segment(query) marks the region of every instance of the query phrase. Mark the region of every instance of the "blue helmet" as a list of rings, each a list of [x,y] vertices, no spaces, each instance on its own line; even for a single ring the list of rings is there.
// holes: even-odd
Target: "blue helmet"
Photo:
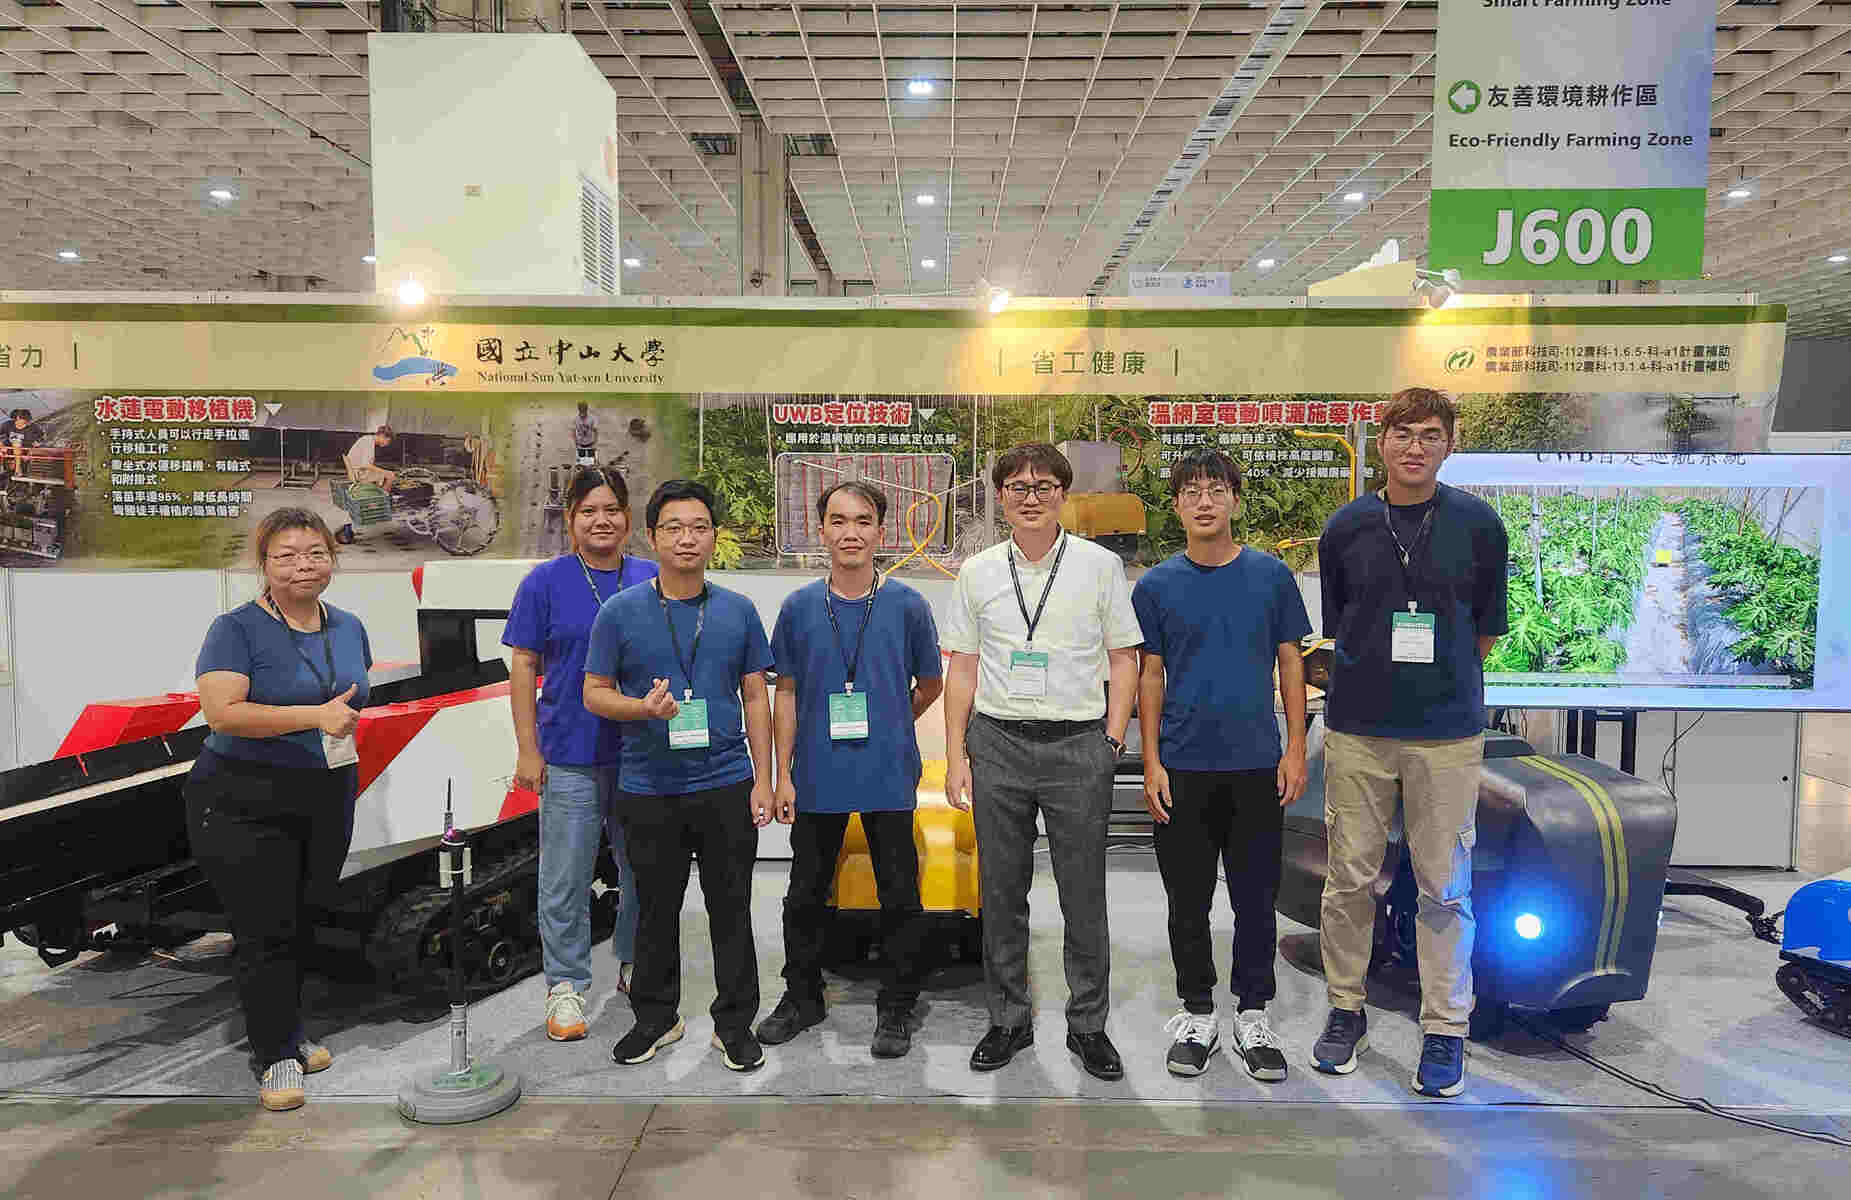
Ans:
[[[1784,952],[1809,954],[1822,960],[1851,964],[1851,879],[1824,879],[1805,885],[1792,895],[1785,912],[1782,948]]]

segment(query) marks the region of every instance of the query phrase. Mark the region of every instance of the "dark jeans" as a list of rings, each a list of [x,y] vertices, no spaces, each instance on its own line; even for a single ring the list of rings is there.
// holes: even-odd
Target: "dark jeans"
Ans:
[[[1220,864],[1225,870],[1227,889],[1235,920],[1230,981],[1239,1009],[1262,1007],[1276,995],[1275,960],[1277,925],[1274,906],[1280,884],[1283,822],[1274,768],[1225,772],[1169,771],[1172,801],[1169,822],[1155,825],[1155,852],[1168,897],[1170,943],[1177,976],[1177,992],[1189,1013],[1214,1013],[1213,992],[1217,980],[1209,918]]]
[[[877,1009],[899,1008],[910,1012],[918,998],[927,969],[923,943],[925,928],[919,894],[918,858],[913,835],[912,810],[859,813],[870,852],[880,902],[883,947],[892,967],[877,996]],[[830,915],[827,904],[851,813],[798,813],[791,830],[792,858],[789,886],[783,909],[783,931],[786,959],[783,975],[791,992],[805,1004],[821,1005],[823,996],[822,958]]]
[[[978,845],[985,975],[991,1024],[1011,1027],[1032,1024],[1033,1012],[1028,975],[1029,925],[1028,897],[1033,877],[1038,813],[1047,828],[1050,859],[1063,919],[1063,962],[1069,993],[1066,1015],[1070,1031],[1084,1034],[1104,1031],[1109,1005],[1110,950],[1106,897],[1106,847],[1116,756],[1104,738],[1102,723],[1048,741],[1023,727],[975,714],[965,736],[973,777],[973,816]]]
[[[637,948],[630,991],[631,1006],[639,1024],[671,1025],[677,1020],[681,996],[680,915],[693,859],[698,861],[714,959],[717,996],[710,1009],[717,1031],[723,1035],[748,1029],[757,1014],[760,998],[750,908],[752,876],[759,834],[750,812],[750,780],[718,788],[680,795],[619,794],[618,809],[626,837],[639,905]]]
[[[192,852],[218,895],[234,934],[237,979],[255,1071],[294,1055],[302,1039],[301,998],[303,963],[314,940],[309,904],[324,902],[339,878],[351,839],[357,781],[356,767],[329,769],[278,767],[226,757],[202,750],[183,789]]]

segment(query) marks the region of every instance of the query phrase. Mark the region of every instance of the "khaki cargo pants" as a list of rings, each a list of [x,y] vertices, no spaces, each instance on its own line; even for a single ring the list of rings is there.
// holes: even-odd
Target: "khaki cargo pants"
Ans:
[[[1399,802],[1419,895],[1416,945],[1422,988],[1421,1025],[1423,1033],[1466,1037],[1473,1001],[1471,964],[1476,926],[1470,899],[1472,858],[1483,736],[1437,741],[1389,739],[1330,732],[1325,743],[1328,864],[1321,905],[1321,948],[1330,1006],[1351,1011],[1362,1010],[1377,908],[1373,887],[1383,867],[1390,832]]]

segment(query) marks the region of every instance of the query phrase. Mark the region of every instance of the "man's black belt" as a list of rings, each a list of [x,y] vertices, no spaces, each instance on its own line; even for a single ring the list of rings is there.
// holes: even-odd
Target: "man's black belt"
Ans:
[[[1034,741],[1052,741],[1089,732],[1101,732],[1105,726],[1103,718],[1087,720],[1063,720],[1003,719],[977,713],[985,720],[996,724],[1015,735]]]

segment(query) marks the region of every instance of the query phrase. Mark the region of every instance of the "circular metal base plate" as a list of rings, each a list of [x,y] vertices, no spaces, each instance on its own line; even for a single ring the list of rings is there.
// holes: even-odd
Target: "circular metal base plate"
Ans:
[[[520,1077],[491,1063],[476,1062],[465,1072],[455,1073],[445,1069],[421,1073],[401,1089],[397,1105],[401,1115],[414,1122],[430,1124],[458,1124],[483,1119],[507,1109],[520,1098],[522,1090]]]

